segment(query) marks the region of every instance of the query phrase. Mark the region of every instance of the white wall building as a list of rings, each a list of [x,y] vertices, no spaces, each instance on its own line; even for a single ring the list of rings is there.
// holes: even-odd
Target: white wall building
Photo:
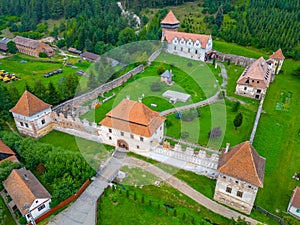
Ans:
[[[212,50],[212,40],[211,35],[197,34],[188,33],[182,32],[177,31],[180,23],[175,16],[171,10],[161,22],[162,32],[162,41],[167,43],[166,47],[166,51],[172,54],[178,55],[184,57],[197,60],[204,61],[206,52]]]
[[[261,57],[252,64],[245,69],[242,74],[237,81],[236,90],[236,94],[256,99],[261,99],[261,98],[266,92],[271,80],[272,74],[272,66],[267,64],[263,57]]]
[[[255,200],[258,189],[258,187],[263,187],[265,163],[265,159],[260,157],[248,140],[229,149],[229,143],[227,146],[222,152],[219,162],[218,167],[219,176],[218,176],[215,190],[214,199],[215,200],[223,204],[227,205],[244,213],[250,214]]]
[[[51,196],[48,192],[31,172],[31,171],[24,169],[14,169],[8,177],[3,183],[5,189],[12,199],[12,202],[8,204],[11,205],[13,210],[18,209],[22,215],[26,218],[29,223],[32,215],[33,219],[35,219],[42,215],[50,209]]]
[[[99,134],[103,143],[110,145],[124,148],[128,150],[132,149],[145,150],[150,150],[151,145],[155,145],[163,141],[164,131],[164,124],[165,118],[159,115],[159,113],[154,111],[150,109],[142,103],[126,99],[125,99],[107,114],[105,118],[100,122],[101,126],[99,132]]]
[[[12,112],[18,131],[22,134],[36,138],[40,137],[46,134],[53,129],[53,122],[51,116],[51,105],[44,102],[29,92],[25,91],[15,106],[9,111]]]
[[[300,187],[296,187],[293,192],[293,194],[289,203],[288,207],[287,212],[298,219],[300,219]]]
[[[270,56],[270,60],[273,61],[274,61],[273,71],[274,75],[275,73],[277,74],[279,73],[281,69],[285,58],[283,54],[281,49],[279,49],[275,52],[272,52],[274,53]],[[277,72],[276,70],[277,68]]]

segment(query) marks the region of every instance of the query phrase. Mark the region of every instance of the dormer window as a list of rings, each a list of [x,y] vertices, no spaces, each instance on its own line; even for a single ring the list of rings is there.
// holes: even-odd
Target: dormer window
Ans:
[[[181,45],[185,44],[185,40],[183,38],[180,40],[180,44],[183,44]]]
[[[173,41],[174,44],[178,44],[178,39],[176,38],[174,38]]]

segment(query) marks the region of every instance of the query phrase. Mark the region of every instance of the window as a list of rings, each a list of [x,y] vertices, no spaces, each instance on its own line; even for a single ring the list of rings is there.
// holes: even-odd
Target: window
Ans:
[[[244,87],[244,90],[247,90],[247,87]]]
[[[259,81],[256,82],[259,83]]]
[[[132,134],[130,135],[131,139],[134,139],[134,135]]]
[[[198,54],[198,50],[195,50],[195,54]]]
[[[112,133],[112,129],[109,129],[109,133]]]
[[[138,144],[137,147],[138,150],[140,148]]]
[[[181,47],[181,51],[183,51],[183,47]]]
[[[223,176],[223,179],[226,179],[226,176]]]
[[[40,211],[44,209],[45,208],[45,204],[42,205],[38,207],[38,211]]]
[[[296,211],[296,213],[300,213],[300,209],[297,208]]]
[[[160,130],[162,130],[162,126],[161,125]]]
[[[41,124],[45,124],[45,119],[43,119],[42,121],[41,119]]]
[[[237,195],[238,197],[242,198],[243,194],[243,192],[239,191],[238,190]]]
[[[121,136],[124,136],[124,132],[121,132]]]
[[[109,136],[109,140],[112,140],[112,138],[113,137]]]
[[[188,48],[188,53],[190,53],[190,48]]]
[[[226,192],[231,193],[232,192],[232,188],[231,187],[227,187],[226,190]]]
[[[174,46],[174,50],[176,50],[176,46]]]
[[[27,218],[30,218],[30,216],[31,215],[27,214]]]
[[[24,126],[23,122],[20,122],[20,125],[23,126]]]
[[[238,184],[239,183],[236,179],[235,183]]]
[[[38,203],[38,199],[37,201],[34,203]]]
[[[25,123],[25,126],[28,128],[29,127],[27,123]]]
[[[257,93],[261,93],[261,90],[259,89],[257,89]]]
[[[140,141],[142,141],[143,143],[144,139],[143,137],[142,137],[140,137]]]
[[[248,185],[248,188],[252,188],[252,186],[250,185]]]

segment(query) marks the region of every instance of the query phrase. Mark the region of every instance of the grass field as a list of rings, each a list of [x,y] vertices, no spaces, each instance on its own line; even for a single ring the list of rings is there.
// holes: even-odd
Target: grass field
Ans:
[[[93,168],[93,169],[97,169],[101,162],[111,155],[111,151],[115,148],[114,147],[106,145],[101,144],[96,142],[73,136],[66,133],[59,132],[54,130],[45,136],[40,139],[39,140],[39,141],[44,143],[48,143],[66,150],[74,152],[80,152],[85,159]]]
[[[249,139],[252,129],[255,117],[256,114],[254,110],[250,110],[246,107],[240,104],[239,112],[241,112],[243,116],[243,122],[241,126],[236,130],[233,124],[233,120],[238,112],[232,112],[233,103],[229,101],[226,101],[226,104],[220,103],[215,103],[201,108],[201,117],[197,118],[190,122],[185,122],[177,119],[175,114],[169,115],[167,118],[171,125],[167,129],[167,135],[172,137],[179,138],[181,133],[185,131],[190,133],[187,139],[189,141],[213,148],[219,149],[220,147],[224,147],[226,143],[230,143],[232,146],[240,143],[244,141]],[[208,132],[214,128],[220,126],[223,135],[218,138],[214,139],[208,139]]]
[[[18,81],[12,81],[6,84],[8,86],[12,85],[16,86],[20,93],[23,93],[25,86],[25,82],[28,82],[29,85],[33,86],[34,81],[41,80],[44,85],[46,85],[51,81],[57,86],[61,79],[62,78],[70,74],[75,74],[77,70],[85,70],[91,65],[89,62],[83,61],[81,63],[74,61],[74,65],[78,67],[78,69],[74,69],[70,67],[64,66],[62,61],[56,61],[53,63],[45,62],[45,59],[36,58],[19,53],[17,55],[11,56],[6,58],[0,59],[0,70],[4,70],[10,73],[14,73],[14,74],[22,79]],[[52,76],[53,77],[45,78],[43,76],[44,74],[52,71],[62,67],[63,73]],[[82,84],[86,84],[81,88],[85,88],[87,82],[81,81]],[[79,77],[80,79],[87,80],[87,78],[83,77]],[[22,64],[21,61],[26,60],[26,63]]]
[[[16,224],[8,209],[5,204],[4,201],[0,195],[0,208],[2,208],[2,215],[0,214],[1,217],[0,217],[0,224],[11,225],[16,225]],[[1,219],[4,219],[3,223],[1,223],[2,222]]]
[[[171,187],[161,182],[161,186],[157,187],[152,184],[146,185],[141,188],[128,184],[143,184],[145,180],[153,182],[159,179],[148,173],[140,169],[127,167],[121,169],[127,172],[127,176],[123,182],[125,185],[113,192],[112,189],[108,189],[104,197],[101,197],[101,201],[98,205],[98,224],[149,224],[200,224],[200,222],[211,221],[220,224],[228,224],[229,220],[213,213]],[[126,197],[126,190],[129,194],[129,197]],[[134,193],[136,193],[136,200],[134,200]],[[183,214],[185,214],[186,219],[183,219]],[[174,211],[176,210],[176,216],[174,216]],[[149,199],[152,202],[149,204]],[[142,203],[142,197],[144,200]],[[194,218],[194,223],[192,221]]]
[[[254,146],[261,155],[266,158],[266,166],[264,188],[259,191],[256,203],[261,206],[274,213],[275,213],[277,208],[282,216],[287,208],[293,190],[296,186],[300,186],[300,181],[297,181],[291,178],[295,172],[300,173],[300,154],[299,150],[300,142],[300,137],[298,134],[300,127],[299,123],[300,119],[299,108],[300,110],[300,88],[300,78],[289,75],[300,65],[300,62],[296,62],[291,60],[285,60],[282,70],[284,71],[276,76],[275,80],[269,87],[264,104],[264,109],[265,113],[262,114],[255,139],[254,140]],[[281,90],[292,93],[292,97],[290,103],[289,111],[276,111],[276,104]]]

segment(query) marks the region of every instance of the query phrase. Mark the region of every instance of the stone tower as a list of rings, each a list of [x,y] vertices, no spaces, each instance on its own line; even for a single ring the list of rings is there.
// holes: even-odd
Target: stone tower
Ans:
[[[172,11],[169,11],[169,12],[166,16],[161,22],[162,34],[162,39],[163,39],[165,32],[165,30],[174,31],[178,31],[178,26],[179,28],[180,23],[177,19]]]
[[[43,136],[52,130],[54,124],[51,115],[52,110],[51,109],[51,105],[44,102],[28,91],[25,91],[15,106],[10,111],[14,118],[16,126],[21,134],[32,137],[37,138]]]
[[[222,152],[219,162],[218,169],[219,174],[215,190],[214,200],[247,214],[250,214],[257,194],[258,189],[263,187],[265,164],[265,158],[261,157],[255,150],[248,140],[229,149],[229,143],[227,146]]]

